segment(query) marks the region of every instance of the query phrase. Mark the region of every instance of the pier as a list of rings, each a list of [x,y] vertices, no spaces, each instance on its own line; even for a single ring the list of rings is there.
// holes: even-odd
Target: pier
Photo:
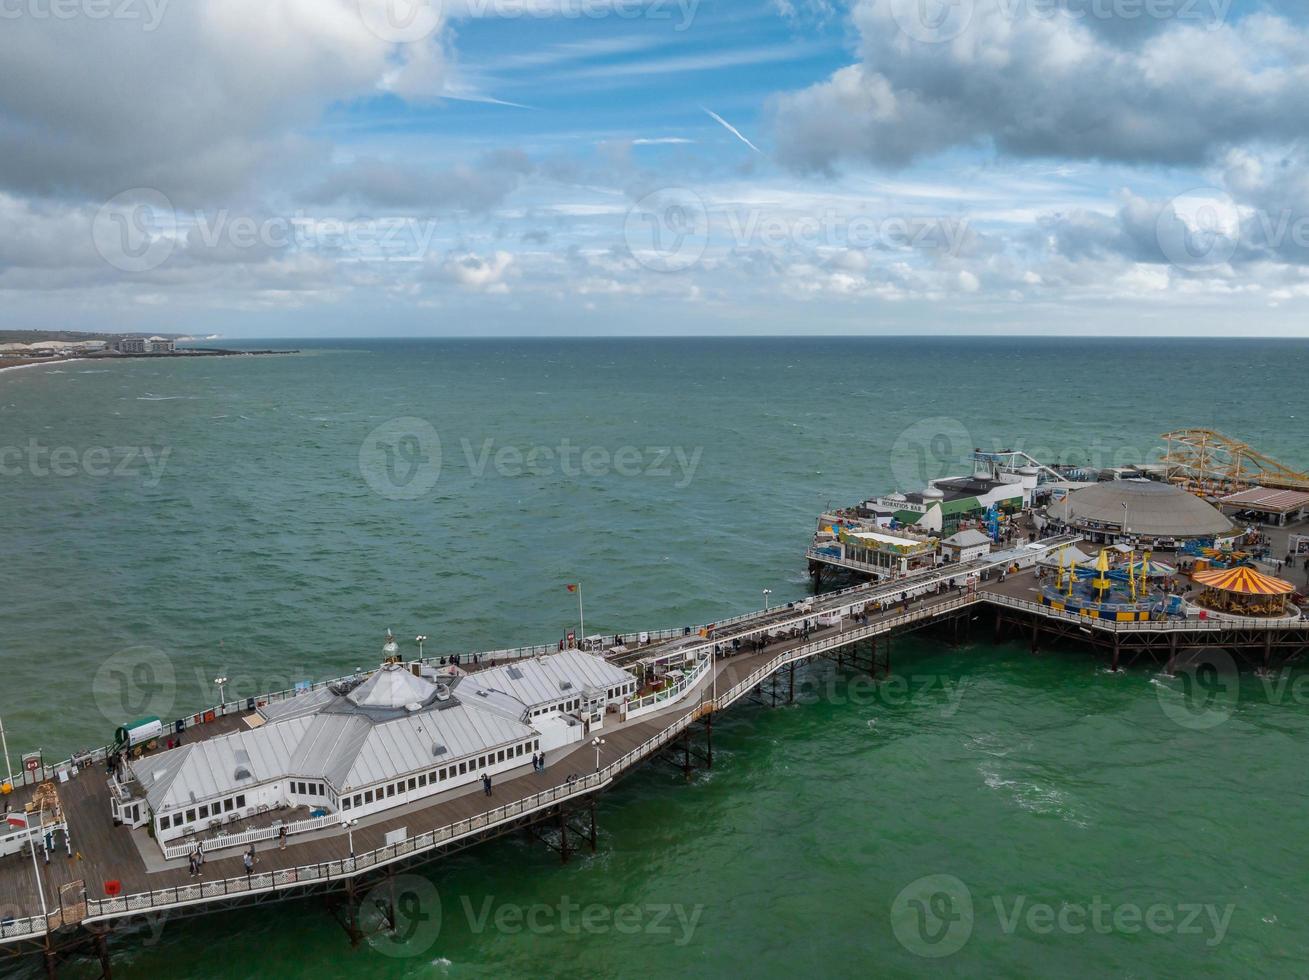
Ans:
[[[248,874],[239,848],[210,840],[202,877],[192,877],[183,859],[168,860],[143,844],[144,832],[112,825],[103,750],[78,760],[77,773],[57,782],[73,856],[58,848],[47,863],[26,851],[0,859],[0,876],[11,910],[0,923],[0,950],[11,955],[42,955],[52,976],[70,955],[97,957],[107,977],[106,932],[144,916],[166,913],[170,919],[325,893],[351,942],[362,939],[357,913],[359,898],[396,872],[528,827],[566,859],[580,847],[595,848],[595,797],[628,772],[657,755],[666,754],[689,774],[696,766],[711,766],[713,717],[770,685],[773,704],[793,698],[795,667],[819,656],[881,676],[889,674],[895,636],[943,624],[959,639],[991,625],[991,639],[1022,638],[1035,652],[1047,644],[1076,643],[1100,651],[1115,669],[1146,662],[1167,666],[1203,647],[1231,650],[1244,665],[1267,668],[1309,651],[1309,624],[1301,622],[1172,621],[1116,623],[1056,610],[1039,602],[1035,564],[1079,539],[1066,535],[884,582],[869,582],[701,627],[632,634],[615,636],[616,660],[654,663],[673,655],[696,665],[681,689],[637,700],[622,721],[604,723],[601,755],[588,739],[550,753],[543,772],[525,765],[497,780],[490,796],[465,790],[398,807],[348,826],[333,819],[292,837],[282,849],[271,834],[253,844],[258,862]],[[212,738],[240,727],[251,702],[241,700],[195,714],[186,734],[190,740]],[[72,769],[68,763],[29,775],[8,802],[21,806],[35,790],[35,782]],[[490,652],[479,659],[486,665],[539,655],[547,646]],[[976,626],[983,610],[992,613],[988,625]],[[297,692],[281,692],[268,698],[294,698]]]

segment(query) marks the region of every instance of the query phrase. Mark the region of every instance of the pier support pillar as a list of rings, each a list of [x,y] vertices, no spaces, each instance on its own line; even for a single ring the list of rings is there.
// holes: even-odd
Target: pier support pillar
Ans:
[[[1118,672],[1120,668],[1119,666],[1121,649],[1121,639],[1116,629],[1114,633],[1112,660],[1111,668],[1114,672]]]
[[[705,761],[705,767],[712,770],[713,762],[712,729],[712,720],[713,716],[712,712],[705,716],[704,720],[706,744]]]
[[[396,927],[395,911],[396,907],[394,875],[388,871],[386,876],[389,887],[388,899],[376,900],[376,907],[382,916],[384,925],[370,932],[361,927],[359,919],[360,896],[357,884],[353,879],[347,880],[343,895],[330,896],[328,900],[329,910],[348,937],[352,948],[357,948],[367,936],[383,932],[393,932]],[[377,892],[376,887],[369,892]]]
[[[45,974],[49,980],[57,980],[61,964],[74,958],[89,958],[99,966],[99,974],[90,974],[75,970],[77,976],[95,976],[97,980],[112,980],[112,971],[108,945],[108,928],[87,924],[71,934],[67,928],[61,930],[63,939],[47,933],[43,938],[41,952]]]
[[[567,821],[567,815],[562,805],[559,809],[560,852],[562,864],[567,864],[571,853],[568,836],[569,832]]]

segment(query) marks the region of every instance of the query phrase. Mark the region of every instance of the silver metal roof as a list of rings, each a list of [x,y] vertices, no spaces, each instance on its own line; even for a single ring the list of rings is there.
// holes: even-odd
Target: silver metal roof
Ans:
[[[527,740],[537,733],[520,719],[527,709],[522,702],[502,692],[459,687],[459,696],[442,701],[436,686],[405,671],[382,669],[348,696],[323,689],[262,708],[263,726],[197,741],[134,761],[132,767],[154,811],[171,811],[283,778],[324,780],[342,793],[437,767],[508,744]],[[570,677],[574,683],[600,679],[630,679],[630,675],[589,655],[576,654],[554,669],[527,670],[522,673],[540,685],[555,677]],[[410,705],[416,695],[425,694],[429,703],[415,711],[392,706],[397,700]]]
[[[520,701],[529,709],[582,695],[588,690],[606,691],[634,680],[632,674],[593,655],[571,650],[535,659],[521,661],[475,673],[463,679],[456,690],[466,704],[478,689],[506,694]]]
[[[949,537],[944,539],[943,543],[960,547],[970,547],[992,543],[991,538],[986,534],[977,529],[969,528],[957,532]]]
[[[361,707],[388,708],[400,708],[413,703],[424,704],[435,696],[437,691],[436,685],[420,677],[416,676],[403,666],[396,664],[387,664],[376,671],[362,684],[346,696],[350,702]]]
[[[1121,526],[1125,520],[1131,533],[1165,537],[1206,537],[1228,533],[1234,528],[1232,522],[1204,500],[1170,484],[1138,479],[1128,479],[1098,483],[1072,493],[1063,500],[1050,504],[1048,514],[1076,527],[1086,527],[1095,524]]]

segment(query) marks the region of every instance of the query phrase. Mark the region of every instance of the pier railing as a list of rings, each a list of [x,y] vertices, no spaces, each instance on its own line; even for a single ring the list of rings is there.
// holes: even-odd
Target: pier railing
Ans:
[[[689,676],[685,676],[666,690],[654,693],[628,703],[626,717],[628,721],[656,711],[663,705],[678,700],[690,688],[698,684],[708,670],[714,658],[706,657],[699,661]]]
[[[731,705],[780,668],[891,630],[985,601],[1032,607],[1049,614],[1049,608],[991,593],[970,591],[929,598],[897,616],[882,616],[865,625],[828,634],[782,652],[712,699],[706,699],[677,717],[653,737],[597,771],[479,814],[347,858],[217,880],[201,881],[117,897],[86,899],[87,920],[112,919],[144,910],[202,904],[232,896],[266,893],[352,878],[361,872],[443,847],[609,785],[618,776],[679,736],[696,720]],[[916,591],[941,580],[990,566],[981,561],[929,570],[892,582],[859,585],[821,597],[827,607],[833,599],[850,599],[842,614],[847,614],[869,593]],[[49,923],[41,916],[0,920],[0,940],[45,933]],[[510,653],[554,652],[555,646],[544,646],[482,654],[487,659],[503,659]],[[237,841],[239,834],[222,840],[222,848],[276,835],[276,827],[247,832],[266,836]],[[762,616],[759,610],[713,624],[718,629]],[[688,635],[686,628],[647,632],[650,640]],[[304,688],[262,696],[260,700],[279,700],[304,694]],[[103,761],[105,748],[77,756],[78,763]],[[221,714],[227,708],[245,710],[245,698],[214,709]],[[818,613],[800,612],[784,621],[796,624]],[[340,819],[339,815],[316,819],[323,828]],[[187,854],[194,845],[182,845],[179,856]],[[706,658],[701,664],[716,664],[721,658]],[[686,687],[704,680],[700,672]],[[313,690],[338,681],[329,681],[311,686]],[[699,646],[712,647],[718,638]],[[760,630],[778,627],[774,621]],[[45,767],[48,774],[61,767]],[[622,638],[638,639],[635,632]],[[206,712],[191,718],[204,719]]]
[[[957,609],[967,608],[991,596],[969,592],[927,602],[906,612],[823,637],[782,652],[712,699],[706,698],[674,719],[654,736],[597,771],[484,812],[351,857],[211,881],[199,881],[120,897],[87,899],[87,920],[110,919],[152,909],[202,904],[229,897],[278,891],[348,879],[365,871],[440,848],[602,788],[678,736],[698,719],[731,705],[773,673],[788,664]],[[33,920],[14,920],[8,928],[19,929]],[[36,917],[32,932],[41,933],[41,917]],[[325,818],[327,825],[340,817]]]
[[[826,593],[819,598],[824,606],[840,605],[840,600],[851,599],[851,606],[863,595],[874,595],[882,590],[915,590],[937,580],[998,566],[1001,562],[989,556],[960,564],[919,570],[901,578],[854,585],[836,592]],[[290,700],[332,685],[357,679],[361,674],[355,672],[297,687],[229,700],[179,718],[184,731],[226,716],[250,710],[254,706]],[[661,641],[695,635],[711,626],[717,631],[782,611],[794,610],[798,601],[766,610],[754,610],[708,624],[613,634],[622,644],[638,643],[643,635],[651,645]],[[74,766],[103,763],[112,750],[112,746],[102,746],[80,752],[68,759],[43,766],[32,772],[15,773],[15,788],[35,784],[57,776],[58,772]],[[481,663],[501,662],[557,652],[557,643],[476,652]],[[1078,541],[1074,535],[1040,540],[1046,551]],[[448,662],[452,654],[418,657],[423,664],[438,667],[443,658]],[[783,624],[773,623],[764,628],[775,628],[800,621],[810,614],[798,613]],[[460,653],[462,663],[473,663],[474,653]],[[699,652],[716,641],[707,641],[690,649]]]
[[[1309,625],[1303,621],[1287,620],[1260,621],[1255,619],[1205,618],[1166,619],[1131,622],[1122,622],[1062,611],[1043,604],[993,592],[982,592],[982,596],[986,601],[994,604],[1039,614],[1048,619],[1060,620],[1108,632],[1219,632],[1235,630],[1257,630],[1271,631],[1293,629],[1309,629]]]
[[[186,857],[196,850],[197,845],[203,845],[207,854],[278,837],[282,829],[286,829],[287,837],[342,824],[341,815],[330,814],[322,817],[314,817],[292,822],[279,822],[266,827],[252,828],[248,830],[206,838],[193,838],[176,843],[163,845],[162,849],[167,860]]]
[[[653,737],[600,770],[477,815],[351,857],[275,871],[262,872],[211,881],[201,881],[114,898],[87,899],[87,920],[110,919],[150,909],[201,904],[234,896],[262,893],[352,878],[359,873],[438,848],[548,808],[564,800],[590,793],[607,785],[627,769],[672,740],[705,711],[701,705],[679,717]]]

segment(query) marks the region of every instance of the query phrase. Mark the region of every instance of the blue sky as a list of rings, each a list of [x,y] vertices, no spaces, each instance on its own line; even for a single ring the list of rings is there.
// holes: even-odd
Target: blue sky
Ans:
[[[127,0],[105,19],[90,0],[58,19],[43,0],[15,0],[0,34],[0,318],[5,327],[173,331],[230,336],[991,333],[1303,336],[1309,284],[1309,173],[1302,143],[1309,89],[1309,35],[1302,6],[1269,0],[523,0],[252,0]]]

